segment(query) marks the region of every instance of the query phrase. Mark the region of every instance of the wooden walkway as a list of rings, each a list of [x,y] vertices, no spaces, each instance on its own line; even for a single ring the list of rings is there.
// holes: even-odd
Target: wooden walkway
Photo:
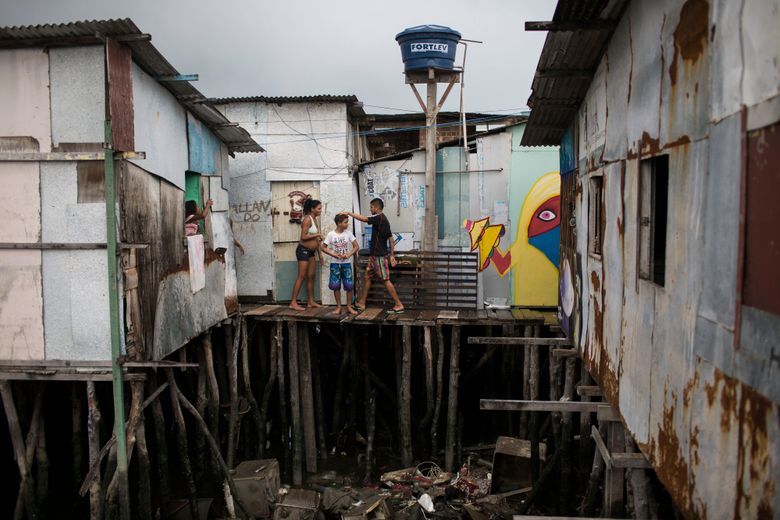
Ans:
[[[274,305],[245,306],[242,310],[246,318],[264,321],[294,321],[316,323],[334,323],[362,325],[396,325],[419,326],[452,325],[464,326],[473,325],[537,325],[558,326],[557,311],[541,311],[525,309],[499,310],[486,309],[482,310],[407,310],[401,314],[390,314],[387,308],[370,307],[355,316],[344,312],[340,315],[336,314],[334,305],[297,311],[291,309],[285,305]]]

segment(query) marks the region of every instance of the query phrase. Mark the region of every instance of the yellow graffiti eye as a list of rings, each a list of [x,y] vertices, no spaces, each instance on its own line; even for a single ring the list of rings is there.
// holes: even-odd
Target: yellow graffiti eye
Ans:
[[[553,211],[549,210],[545,210],[539,213],[538,217],[539,219],[546,222],[550,222],[556,218],[556,214]]]

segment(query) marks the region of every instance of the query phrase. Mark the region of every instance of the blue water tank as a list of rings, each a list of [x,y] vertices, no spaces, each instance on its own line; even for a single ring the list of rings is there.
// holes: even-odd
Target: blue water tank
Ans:
[[[453,68],[457,45],[461,38],[461,34],[457,31],[445,26],[435,25],[422,25],[408,28],[396,35],[396,40],[400,47],[406,72],[431,68],[437,69],[452,70]]]

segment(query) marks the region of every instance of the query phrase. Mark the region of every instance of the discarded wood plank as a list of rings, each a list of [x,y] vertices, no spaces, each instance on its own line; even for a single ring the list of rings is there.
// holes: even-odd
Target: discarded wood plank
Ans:
[[[299,347],[298,351],[299,357],[299,368],[301,407],[303,428],[304,450],[307,473],[317,473],[317,448],[313,390],[309,333],[309,326],[305,324],[300,324],[298,333]]]
[[[513,400],[490,399],[480,399],[480,409],[484,410],[503,411],[519,411],[552,412],[589,413],[596,412],[602,408],[612,408],[608,404],[597,402],[567,401]]]
[[[95,390],[95,383],[89,380],[86,384],[88,414],[87,419],[88,451],[89,465],[99,468],[99,464],[96,463],[98,459],[99,450],[99,441],[100,423],[102,418]],[[99,473],[97,478],[93,479],[89,487],[90,499],[90,520],[102,520],[101,480]]]
[[[453,326],[451,333],[450,367],[448,397],[448,406],[445,455],[445,464],[447,472],[456,470],[455,450],[457,430],[458,404],[459,374],[460,338],[460,326]]]
[[[219,447],[216,441],[209,431],[207,426],[202,417],[198,414],[196,409],[179,390],[173,378],[172,372],[168,368],[168,378],[171,388],[171,394],[181,406],[177,405],[173,407],[178,409],[180,413],[182,406],[194,418],[197,425],[202,429],[215,458],[222,472],[233,500],[237,503],[244,513],[250,520],[255,518],[249,513],[249,509],[243,501],[237,491],[232,477],[230,471],[221,455]],[[199,517],[195,514],[194,518]]]
[[[542,346],[571,346],[571,341],[566,338],[553,338],[531,337],[479,337],[473,336],[468,338],[468,344],[473,345],[494,345],[517,346],[531,345]]]
[[[600,397],[602,394],[600,387],[595,385],[581,385],[576,387],[577,394],[581,397]]]
[[[289,342],[288,346],[289,360],[290,388],[291,421],[292,423],[292,466],[293,484],[296,486],[301,486],[303,482],[303,470],[302,466],[303,444],[303,433],[301,419],[299,364],[298,323],[294,321],[287,321]]]
[[[547,462],[538,479],[534,481],[532,489],[521,505],[518,510],[519,513],[523,514],[529,510],[539,492],[541,491],[545,482],[552,472],[561,455],[561,450],[557,449],[551,459]]]
[[[402,355],[401,378],[400,386],[398,390],[399,394],[399,420],[401,439],[401,458],[403,467],[408,467],[412,465],[413,460],[411,432],[411,327],[405,324],[402,328]]]

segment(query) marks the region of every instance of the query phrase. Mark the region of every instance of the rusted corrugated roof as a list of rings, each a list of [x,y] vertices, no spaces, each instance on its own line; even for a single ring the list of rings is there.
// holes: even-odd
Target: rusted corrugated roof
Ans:
[[[133,59],[142,69],[153,77],[172,76],[180,74],[150,42],[151,36],[142,32],[130,18],[118,20],[103,20],[81,21],[59,24],[49,24],[0,28],[0,49],[39,46],[71,46],[101,44],[107,37],[121,42],[132,50]],[[228,148],[232,152],[258,152],[265,151],[251,137],[247,131],[232,123],[219,112],[205,103],[206,99],[189,81],[167,81],[160,83],[171,92],[183,106],[208,127]]]
[[[552,20],[554,27],[548,33],[537,67],[528,104],[532,110],[521,144],[526,146],[559,145],[562,135],[570,123],[586,94],[596,69],[628,0],[559,0]]]

